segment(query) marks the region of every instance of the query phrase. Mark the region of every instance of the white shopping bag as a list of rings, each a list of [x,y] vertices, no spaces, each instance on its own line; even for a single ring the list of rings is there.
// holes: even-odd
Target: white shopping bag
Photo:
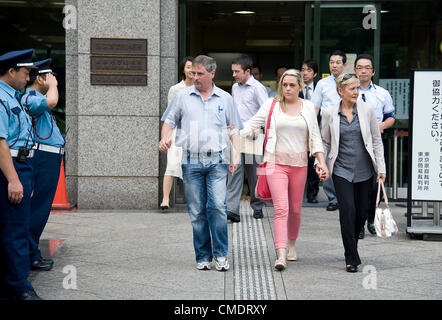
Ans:
[[[379,178],[377,195],[376,202],[376,208],[375,215],[374,224],[376,231],[377,236],[384,238],[392,236],[392,234],[398,232],[398,229],[396,223],[393,218],[391,211],[388,204],[388,201],[383,182],[380,178]],[[384,201],[386,206],[385,210],[379,207],[380,197],[380,190],[382,186],[383,196],[384,194]]]

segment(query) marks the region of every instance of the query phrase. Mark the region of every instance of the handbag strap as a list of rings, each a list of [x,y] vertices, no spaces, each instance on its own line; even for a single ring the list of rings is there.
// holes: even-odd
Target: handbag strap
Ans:
[[[271,117],[277,100],[275,99],[273,99],[273,100],[268,117],[266,128],[264,143],[263,152],[263,156],[264,154],[267,142],[269,128],[270,128]]]
[[[384,184],[382,180],[383,179],[379,179],[378,183],[378,187],[376,201],[376,207],[380,206],[379,205],[380,197],[380,191],[382,187],[382,189],[384,198],[384,202],[385,202],[387,208],[389,208],[388,201],[388,200],[385,189]]]

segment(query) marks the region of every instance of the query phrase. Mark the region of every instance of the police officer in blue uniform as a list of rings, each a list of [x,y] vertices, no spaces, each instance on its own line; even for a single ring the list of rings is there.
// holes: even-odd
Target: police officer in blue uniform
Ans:
[[[31,195],[33,187],[33,172],[30,160],[34,156],[33,145],[33,137],[31,119],[20,102],[21,93],[29,80],[29,69],[34,68],[32,62],[33,49],[18,51],[13,51],[0,56],[0,286],[7,291],[10,298],[24,300],[40,300],[27,278],[30,272],[29,243],[29,231],[31,207]]]
[[[57,105],[59,96],[57,86],[57,81],[54,74],[50,68],[51,59],[47,59],[42,61],[34,62],[35,69],[31,70],[27,89],[21,100],[22,105],[28,110],[32,118],[32,124],[35,144],[33,148],[35,151],[34,156],[31,161],[34,173],[34,189],[33,196],[31,200],[31,218],[29,239],[31,266],[31,270],[44,271],[48,271],[52,269],[54,263],[52,259],[47,259],[43,258],[39,249],[39,243],[40,237],[47,222],[57,187],[59,177],[62,155],[63,157],[65,141],[60,131],[52,114],[53,108]]]

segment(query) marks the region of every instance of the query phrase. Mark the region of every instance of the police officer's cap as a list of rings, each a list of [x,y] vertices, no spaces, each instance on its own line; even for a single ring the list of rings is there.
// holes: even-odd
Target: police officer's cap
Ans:
[[[32,57],[35,49],[28,49],[26,50],[12,51],[4,54],[0,56],[0,69],[15,68],[19,68],[24,67],[30,69],[34,69],[35,67],[32,61]]]
[[[53,74],[54,76],[56,75],[52,70],[50,67],[50,66],[52,59],[50,58],[48,59],[43,60],[35,62],[34,63],[34,67],[35,65],[36,69],[31,70],[30,77],[32,78],[38,76],[36,75]]]

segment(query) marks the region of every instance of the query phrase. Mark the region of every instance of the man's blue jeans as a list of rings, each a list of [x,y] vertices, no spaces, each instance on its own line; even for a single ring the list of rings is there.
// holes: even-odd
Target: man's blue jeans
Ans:
[[[228,172],[228,165],[220,163],[218,156],[211,158],[206,158],[202,163],[200,159],[187,164],[182,164],[184,188],[188,211],[193,229],[193,237],[196,259],[197,263],[206,261],[210,262],[213,257],[222,257],[227,256],[228,248],[227,216],[226,197],[226,180]]]

